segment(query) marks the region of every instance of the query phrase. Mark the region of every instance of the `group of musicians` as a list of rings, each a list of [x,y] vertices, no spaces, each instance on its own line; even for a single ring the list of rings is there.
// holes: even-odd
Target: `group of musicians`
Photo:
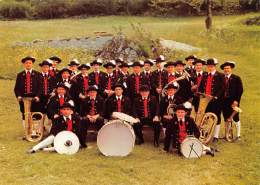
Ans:
[[[79,138],[81,147],[87,147],[86,142],[86,137],[87,131],[90,126],[98,131],[105,123],[105,120],[110,120],[113,112],[121,112],[129,115],[137,119],[138,123],[134,124],[133,128],[136,135],[136,144],[144,144],[142,129],[145,124],[151,126],[154,131],[154,146],[158,148],[161,129],[165,132],[164,150],[168,152],[172,142],[177,149],[187,135],[199,136],[198,129],[192,117],[187,112],[191,111],[183,105],[187,101],[191,102],[197,112],[198,111],[199,99],[199,93],[203,93],[213,97],[205,111],[215,113],[218,118],[218,122],[215,128],[213,142],[218,142],[222,113],[225,120],[227,120],[233,111],[232,106],[239,106],[240,101],[243,91],[242,83],[240,77],[232,73],[233,68],[235,68],[235,62],[229,61],[224,62],[220,67],[223,71],[223,74],[217,70],[218,61],[214,58],[210,58],[205,60],[192,55],[185,58],[185,62],[178,60],[174,62],[170,61],[166,61],[164,56],[161,55],[154,60],[150,59],[128,63],[120,58],[104,62],[100,59],[96,59],[90,63],[86,63],[80,64],[78,60],[74,59],[64,68],[60,70],[56,69],[62,61],[60,57],[54,56],[39,63],[41,72],[32,69],[36,59],[30,56],[23,58],[21,61],[24,67],[23,71],[17,74],[16,84],[14,89],[15,95],[20,105],[20,110],[22,114],[23,127],[25,123],[23,97],[32,97],[34,101],[32,103],[31,112],[38,111],[46,115],[52,124],[50,133],[56,135],[59,131],[66,130],[75,132]],[[240,139],[240,124],[239,115],[234,116],[234,121],[237,128],[237,138]],[[175,114],[169,114],[168,109],[169,104],[174,105]],[[101,71],[102,65],[106,71]],[[179,78],[178,82],[173,82]],[[36,152],[36,148],[31,151]]]

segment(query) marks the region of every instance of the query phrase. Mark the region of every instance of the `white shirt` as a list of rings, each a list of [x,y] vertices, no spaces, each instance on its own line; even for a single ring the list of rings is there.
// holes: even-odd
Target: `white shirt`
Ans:
[[[42,72],[42,74],[45,78],[45,75],[48,76],[48,72],[46,73]]]
[[[122,95],[118,97],[117,95],[116,97],[117,101],[119,98],[121,102],[122,99]]]
[[[185,118],[181,119],[178,118],[178,122],[182,121],[184,123],[185,122]]]
[[[64,98],[64,95],[58,95],[59,98]]]
[[[216,72],[216,71],[215,69],[212,73],[211,71],[211,75],[214,76],[214,75]],[[209,72],[208,74],[210,74]]]
[[[71,115],[67,117],[63,116],[63,117],[66,122],[68,117],[71,121],[72,119],[71,120],[72,116]]]
[[[172,96],[168,96],[168,100],[169,99],[173,100],[174,99],[174,95]]]
[[[30,69],[30,70],[26,70],[25,69],[26,75],[28,71],[29,71],[31,75],[33,69]]]
[[[168,76],[173,75],[174,77],[175,73],[174,72],[172,73],[168,73]]]
[[[229,79],[231,75],[232,74],[225,74],[225,79],[227,77]]]
[[[199,73],[202,77],[203,71],[199,71],[201,72],[196,72],[197,76],[199,76]]]

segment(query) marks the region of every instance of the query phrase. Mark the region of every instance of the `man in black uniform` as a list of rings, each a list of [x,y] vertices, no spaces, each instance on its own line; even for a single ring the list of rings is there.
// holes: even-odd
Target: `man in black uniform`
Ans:
[[[48,103],[47,106],[47,113],[48,119],[51,119],[52,121],[56,118],[59,117],[60,113],[60,107],[66,102],[72,101],[72,99],[68,93],[68,87],[63,83],[58,83],[56,87],[55,95],[50,98]]]
[[[232,73],[232,69],[235,68],[235,62],[231,61],[226,62],[220,66],[221,68],[224,72],[225,77],[224,84],[224,93],[222,107],[223,116],[226,122],[228,118],[229,118],[233,111],[233,107],[239,107],[240,102],[242,94],[243,94],[243,86],[242,81],[240,77]],[[240,139],[240,124],[239,113],[237,113],[233,118],[234,121],[237,128],[237,138]]]
[[[152,75],[151,69],[154,64],[153,60],[151,59],[146,59],[144,62],[144,64],[143,69],[144,69],[142,73],[146,79],[148,86],[151,87],[151,83]]]
[[[129,96],[129,94],[127,84],[127,79],[129,75],[129,71],[128,73],[129,68],[129,64],[125,62],[121,63],[123,64],[120,64],[121,73],[119,75],[119,82],[117,79],[118,83],[121,83],[123,85],[124,89],[123,94],[127,96]]]
[[[32,112],[38,111],[39,107],[40,95],[40,82],[39,84],[40,78],[40,73],[34,70],[33,67],[33,63],[35,62],[35,58],[31,57],[32,56],[28,56],[24,58],[20,61],[23,63],[24,69],[23,71],[17,74],[14,90],[15,95],[18,101],[20,106],[20,110],[22,114],[22,124],[25,129],[25,125],[24,118],[25,120],[24,109],[23,97],[28,97],[33,98],[31,109]]]
[[[91,125],[93,125],[97,131],[101,129],[101,128],[104,124],[105,103],[103,98],[99,95],[97,93],[98,90],[96,86],[90,86],[88,89],[88,97],[82,100],[81,102],[80,111],[80,115],[82,118],[82,122],[88,127]]]
[[[120,65],[125,62],[123,60],[122,58],[117,58],[115,61],[116,65],[115,63],[115,69],[113,70],[113,74],[115,77],[117,82],[118,78],[120,78],[121,71],[120,67],[121,69]]]
[[[145,77],[141,72],[143,65],[140,61],[137,61],[132,64],[133,69],[133,73],[128,77],[127,81],[127,85],[130,99],[131,99],[132,102],[136,96],[139,95],[140,91],[140,87],[147,84],[148,86],[148,84]]]
[[[62,68],[64,69],[60,70],[57,76],[57,81],[58,83],[62,83],[66,85],[68,88],[69,90],[71,87],[72,82],[71,80],[71,76],[72,72],[71,70],[67,68]]]
[[[71,71],[71,77],[75,77],[79,72],[78,73],[78,68],[80,64],[80,62],[76,59],[72,59],[74,60],[71,60],[69,64],[68,63],[69,68]]]
[[[70,90],[70,94],[72,97],[75,103],[76,112],[78,112],[79,114],[80,108],[80,103],[81,99],[83,99],[87,96],[87,92],[89,85],[89,80],[88,71],[90,68],[90,64],[88,63],[84,64],[82,64],[77,68],[82,72],[77,75],[76,75],[72,81],[72,85]]]
[[[55,136],[60,132],[63,131],[70,131],[76,134],[80,142],[81,148],[86,148],[87,146],[85,142],[86,142],[86,135],[85,137],[86,128],[81,122],[80,117],[76,114],[73,113],[74,108],[71,104],[66,102],[61,107],[61,115],[54,119],[52,129],[51,127],[50,135],[45,139],[36,145],[31,149],[27,152],[30,153],[34,153],[41,149],[45,148],[50,145],[53,144]]]
[[[115,75],[114,76],[113,70],[116,65],[114,60],[110,60],[112,61],[109,61],[102,66],[105,68],[106,68],[105,83],[105,89],[103,95],[104,98],[107,98],[113,95],[114,94],[113,87],[117,81],[118,77],[117,79]]]
[[[40,79],[39,84],[40,82],[40,87],[41,91],[40,96],[40,112],[43,112],[41,113],[46,114],[47,104],[50,97],[53,92],[53,91],[56,87],[56,81],[55,77],[51,76],[50,73],[49,74],[51,64],[46,60],[43,60],[39,65],[41,68]]]
[[[51,68],[50,66],[50,71],[49,72],[51,76],[56,77],[57,77],[59,70],[57,69],[57,65],[61,63],[62,62],[61,58],[60,58],[56,56],[53,56],[48,59],[52,61],[48,62],[52,64]]]
[[[216,127],[215,126],[214,137],[213,142],[217,142],[218,140],[220,128],[221,118],[221,101],[223,96],[224,88],[223,84],[224,82],[224,75],[216,70],[216,66],[218,63],[217,59],[213,58],[209,58],[206,63],[207,67],[207,75],[203,76],[202,80],[199,87],[199,91],[200,93],[204,93],[209,96],[213,98],[212,99],[209,103],[206,109],[206,112],[210,112],[215,113],[218,118],[218,121]]]
[[[197,56],[193,55],[191,55],[185,58],[187,65],[188,66],[184,69],[192,76],[195,72],[195,68],[193,63],[194,63],[195,60],[196,62]]]
[[[157,147],[159,146],[160,127],[159,112],[159,106],[156,97],[150,95],[149,91],[149,87],[147,85],[143,85],[140,89],[140,95],[136,97],[135,96],[133,107],[133,117],[134,117],[139,120],[139,122],[134,124],[133,126],[135,133],[137,137],[137,144],[141,144],[144,143],[143,135],[142,130],[144,124],[146,124],[150,126],[154,129],[154,146]]]
[[[122,84],[119,83],[114,85],[114,95],[113,95],[107,99],[106,104],[106,117],[107,119],[111,119],[111,116],[113,112],[121,112],[126,114],[131,115],[131,110],[132,112],[131,106],[131,102],[129,98],[127,96],[123,95],[123,90],[124,88]]]
[[[105,89],[106,83],[106,73],[102,71],[100,71],[100,66],[102,66],[102,60],[100,59],[94,59],[96,60],[92,61],[90,65],[92,66],[93,70],[94,71],[89,74],[89,84],[92,85],[96,85],[98,88],[98,94],[102,96],[103,96],[103,93]]]

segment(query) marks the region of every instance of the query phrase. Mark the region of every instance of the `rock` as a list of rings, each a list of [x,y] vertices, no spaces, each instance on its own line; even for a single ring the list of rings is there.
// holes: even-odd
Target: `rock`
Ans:
[[[192,46],[191,45],[179,42],[178,42],[171,40],[160,39],[159,44],[160,42],[160,44],[164,49],[177,50],[188,52],[196,52],[201,51],[201,48],[199,48]]]

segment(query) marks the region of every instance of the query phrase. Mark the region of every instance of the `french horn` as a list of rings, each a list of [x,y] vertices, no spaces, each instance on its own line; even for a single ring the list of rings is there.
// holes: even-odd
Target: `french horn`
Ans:
[[[235,106],[234,108],[233,106],[233,111],[232,113],[225,123],[225,137],[228,142],[234,142],[236,139],[235,132],[236,134],[236,126],[234,126],[233,121],[233,117],[237,114],[242,112],[242,111],[239,107]]]

